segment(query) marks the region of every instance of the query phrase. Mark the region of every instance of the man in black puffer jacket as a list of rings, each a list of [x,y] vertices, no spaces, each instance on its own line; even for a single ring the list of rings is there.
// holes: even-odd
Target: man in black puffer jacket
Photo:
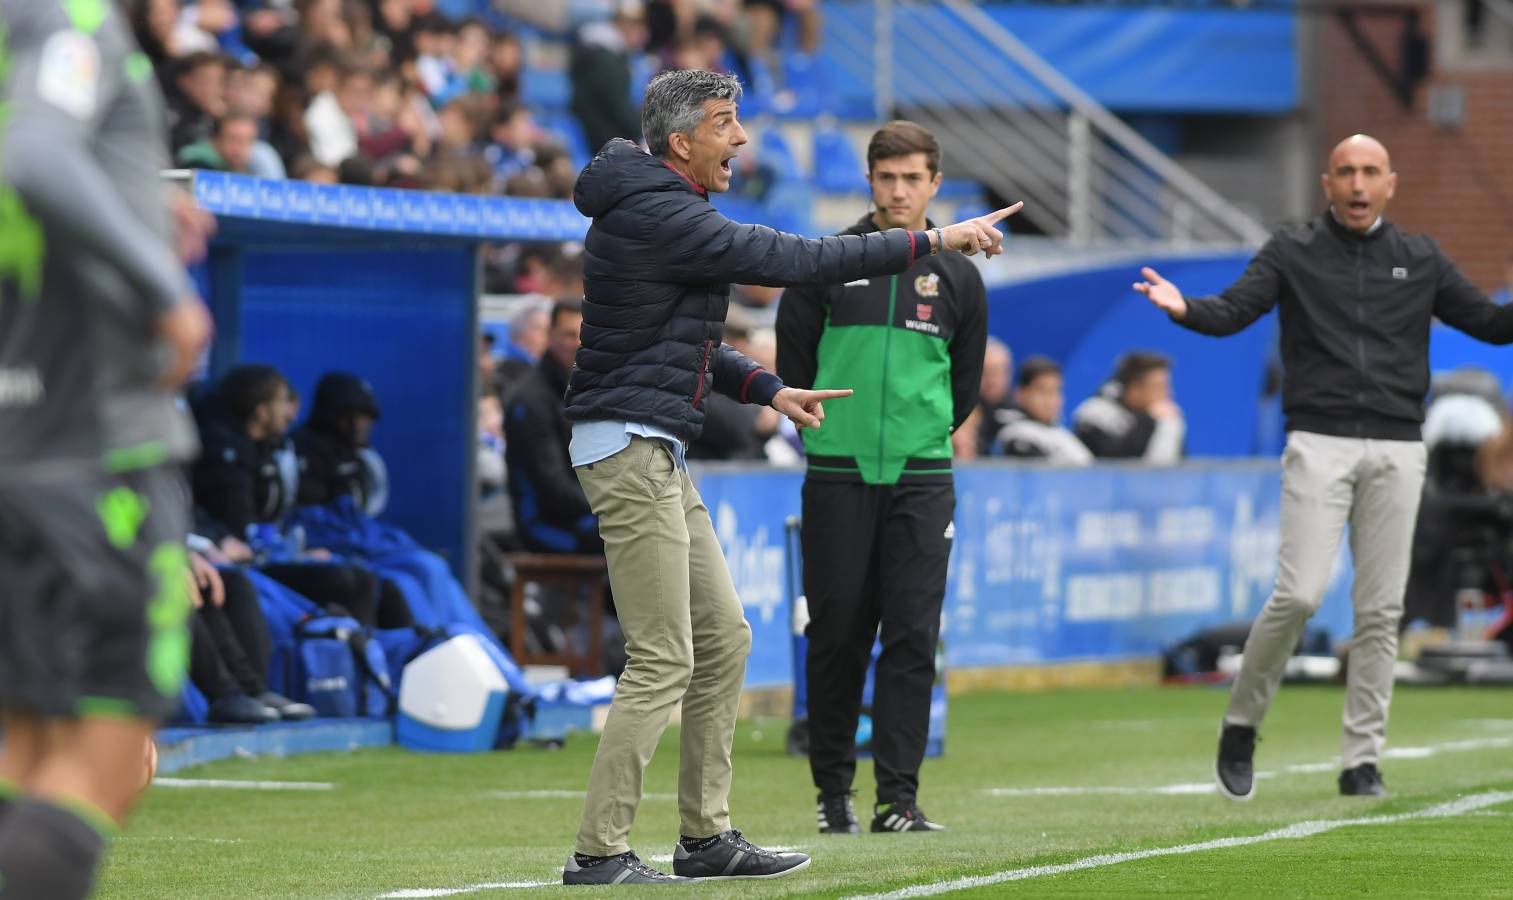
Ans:
[[[564,867],[565,884],[663,883],[670,877],[642,864],[627,844],[647,765],[675,706],[683,701],[679,789],[682,838],[674,850],[676,876],[773,877],[804,869],[808,856],[760,850],[732,829],[727,803],[732,774],[730,754],[750,635],[707,510],[687,474],[683,448],[701,433],[706,395],[713,389],[742,402],[770,405],[802,427],[820,426],[823,400],[847,396],[850,390],[808,391],[791,388],[721,341],[731,282],[774,285],[838,283],[902,272],[918,257],[943,250],[994,255],[1002,239],[993,225],[1017,210],[1017,206],[949,227],[913,232],[900,229],[814,240],[728,220],[710,205],[706,194],[729,189],[730,161],[747,138],[735,115],[741,90],[735,78],[693,69],[660,74],[647,88],[641,123],[651,155],[626,140],[609,141],[580,176],[574,193],[578,209],[594,220],[586,239],[582,342],[568,383],[565,414],[574,424],[568,453],[598,522],[629,660],[619,681],[592,770],[575,852]]]

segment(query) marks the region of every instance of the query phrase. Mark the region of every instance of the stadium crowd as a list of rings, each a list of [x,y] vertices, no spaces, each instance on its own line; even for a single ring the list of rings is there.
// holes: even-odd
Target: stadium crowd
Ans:
[[[167,100],[170,149],[178,165],[277,179],[538,198],[570,198],[575,177],[595,149],[614,136],[639,138],[638,112],[632,100],[655,72],[672,67],[734,71],[759,96],[781,98],[784,90],[777,48],[783,40],[809,50],[818,42],[818,12],[813,0],[589,0],[573,4],[438,2],[434,0],[148,0],[136,10],[133,27]],[[529,54],[542,53],[540,35],[567,36],[571,116],[530,107],[522,94]],[[534,279],[559,251],[510,247],[491,252],[487,288],[499,292],[535,291]],[[482,14],[450,18],[444,11]]]

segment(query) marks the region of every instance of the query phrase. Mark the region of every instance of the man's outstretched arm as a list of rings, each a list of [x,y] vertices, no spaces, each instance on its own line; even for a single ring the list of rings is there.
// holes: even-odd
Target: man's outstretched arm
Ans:
[[[777,286],[843,283],[854,279],[903,272],[919,257],[927,256],[939,245],[943,252],[1000,254],[1003,234],[994,226],[1022,209],[1022,202],[974,219],[930,231],[891,230],[862,235],[842,235],[811,239],[758,225],[744,225],[732,221],[704,202],[685,194],[668,193],[661,214],[652,211],[660,222],[655,239],[666,279],[676,282],[721,282]]]
[[[1275,305],[1281,281],[1279,253],[1272,240],[1251,261],[1238,280],[1219,294],[1210,297],[1186,298],[1174,283],[1167,280],[1149,266],[1140,270],[1144,280],[1133,285],[1135,290],[1147,297],[1153,305],[1167,313],[1173,321],[1200,333],[1216,336],[1225,336],[1239,332],[1270,310]]]

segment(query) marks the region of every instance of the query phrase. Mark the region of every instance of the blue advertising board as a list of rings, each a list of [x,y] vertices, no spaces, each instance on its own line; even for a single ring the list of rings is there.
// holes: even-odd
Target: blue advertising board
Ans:
[[[1281,473],[1275,461],[1197,462],[1168,469],[1116,466],[1058,469],[989,462],[958,467],[956,533],[945,604],[943,633],[947,668],[1041,664],[1148,657],[1204,628],[1254,617],[1270,592],[1275,573]],[[696,475],[753,631],[753,648],[747,671],[747,687],[781,686],[791,682],[791,647],[783,546],[783,522],[800,511],[801,470],[705,465]],[[1341,642],[1350,628],[1348,542],[1344,541],[1322,608],[1313,623]]]

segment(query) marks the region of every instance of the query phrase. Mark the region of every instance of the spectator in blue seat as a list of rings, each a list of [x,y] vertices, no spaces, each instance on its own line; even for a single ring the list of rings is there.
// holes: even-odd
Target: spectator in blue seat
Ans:
[[[170,146],[174,153],[185,146],[210,137],[216,120],[227,113],[225,90],[227,65],[225,58],[213,53],[203,52],[192,54],[170,63],[173,74],[172,88],[168,97],[168,117],[170,124]]]
[[[1019,371],[1013,404],[1005,411],[993,443],[993,455],[1035,459],[1058,465],[1079,466],[1091,464],[1094,456],[1084,444],[1061,423],[1064,400],[1063,372],[1057,363],[1045,356],[1032,356],[1024,361]]]
[[[1076,437],[1098,458],[1139,460],[1154,465],[1173,465],[1184,457],[1185,422],[1181,410],[1173,400],[1170,374],[1171,360],[1161,354],[1137,351],[1120,358],[1113,377],[1100,388],[1099,392],[1081,403],[1072,415]]]
[[[258,140],[258,122],[249,115],[233,113],[216,120],[212,128],[211,137],[186,146],[180,150],[177,157],[179,164],[188,168],[204,169],[242,174],[252,174],[253,152]]]
[[[597,554],[604,552],[596,518],[574,473],[569,454],[571,428],[563,413],[566,387],[580,341],[582,318],[581,300],[565,299],[554,304],[549,321],[547,346],[537,366],[521,378],[507,394],[505,404],[505,454],[508,473],[507,481],[516,518],[517,537],[531,552]]]
[[[988,456],[994,452],[993,445],[1000,430],[1007,424],[1013,405],[1011,394],[1013,355],[1008,345],[998,338],[990,335],[987,340],[979,392],[977,451],[978,456]]]
[[[644,7],[640,0],[622,0],[612,21],[586,24],[580,31],[572,49],[569,72],[572,86],[571,108],[581,125],[590,150],[596,152],[616,136],[638,142],[641,138],[640,114],[631,100],[631,57],[640,52],[648,41]]]

